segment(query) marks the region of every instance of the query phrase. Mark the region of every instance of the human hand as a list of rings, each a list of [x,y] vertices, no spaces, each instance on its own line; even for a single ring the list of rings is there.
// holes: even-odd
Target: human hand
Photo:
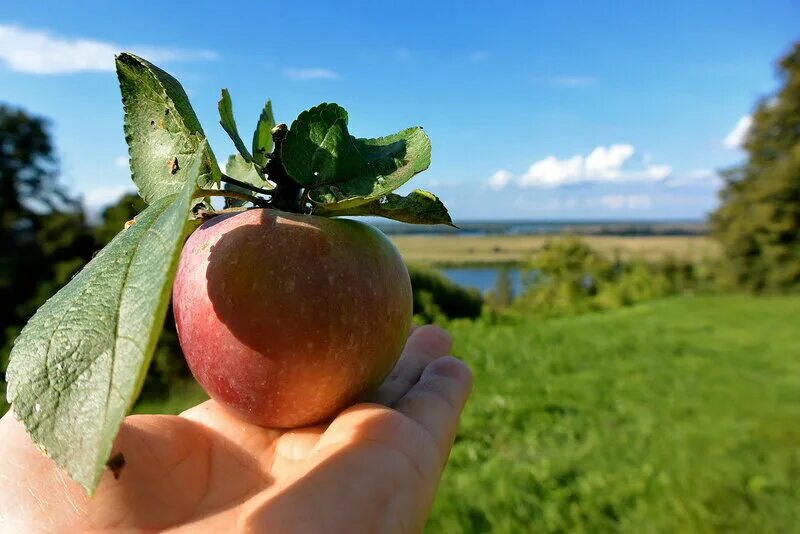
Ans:
[[[123,421],[112,455],[122,452],[126,461],[116,480],[111,472],[104,472],[94,498],[89,496],[38,450],[10,412],[0,420],[0,532],[162,531],[216,532],[420,532],[433,504],[435,491],[457,430],[458,419],[471,387],[471,374],[466,365],[448,355],[452,342],[443,330],[427,325],[412,333],[397,366],[374,396],[375,403],[358,404],[341,413],[330,424],[286,431],[266,429],[240,421],[210,400],[176,416],[148,415],[129,416]]]

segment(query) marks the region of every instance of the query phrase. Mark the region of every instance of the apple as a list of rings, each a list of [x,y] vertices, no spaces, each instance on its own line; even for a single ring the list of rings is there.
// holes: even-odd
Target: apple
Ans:
[[[173,290],[173,307],[180,344],[192,373],[207,394],[245,420],[265,427],[290,428],[320,423],[363,398],[384,380],[400,355],[410,329],[412,317],[412,295],[409,275],[397,250],[383,234],[372,226],[354,221],[283,212],[273,209],[253,209],[239,213],[219,215],[201,225],[187,240],[181,255]]]

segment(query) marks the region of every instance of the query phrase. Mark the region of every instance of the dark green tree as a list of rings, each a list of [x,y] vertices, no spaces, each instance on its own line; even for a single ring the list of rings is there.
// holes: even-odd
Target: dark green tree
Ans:
[[[58,181],[58,163],[49,134],[47,121],[10,106],[0,104],[0,239],[3,245],[0,251],[0,329],[0,391],[11,343],[21,327],[40,305],[68,281],[83,266],[95,249],[94,241],[79,203],[69,197]]]
[[[147,205],[143,199],[138,195],[134,193],[129,193],[124,195],[115,203],[105,208],[102,213],[102,220],[95,230],[95,237],[100,249],[113,239],[124,227],[126,222],[132,219],[139,213],[145,209]]]
[[[744,146],[748,156],[745,164],[724,171],[726,184],[721,193],[721,205],[711,218],[714,234],[723,246],[726,258],[724,272],[735,286],[755,291],[778,291],[798,287],[800,283],[800,42],[778,63],[782,86],[776,95],[761,101],[753,115],[753,121]]]

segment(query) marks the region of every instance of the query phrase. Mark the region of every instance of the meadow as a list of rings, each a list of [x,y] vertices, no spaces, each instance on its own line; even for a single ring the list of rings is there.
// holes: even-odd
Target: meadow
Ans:
[[[719,532],[738,531],[779,532],[796,531],[800,516],[800,340],[796,320],[800,311],[800,297],[756,297],[732,295],[665,299],[610,312],[541,321],[530,318],[513,324],[452,323],[456,354],[468,361],[475,373],[475,384],[429,525],[429,532]]]
[[[394,235],[390,237],[407,262],[443,266],[517,264],[523,263],[548,241],[553,239],[554,235],[463,235],[457,236],[445,235]],[[581,237],[588,245],[599,252],[626,260],[635,258],[658,262],[668,256],[681,260],[698,262],[703,260],[716,258],[719,254],[718,245],[710,237],[697,235],[677,236],[628,236],[593,235]]]

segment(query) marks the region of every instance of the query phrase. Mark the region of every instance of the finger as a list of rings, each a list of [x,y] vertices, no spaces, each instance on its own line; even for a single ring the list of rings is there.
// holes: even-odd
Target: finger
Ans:
[[[425,325],[415,330],[409,338],[401,356],[392,372],[374,394],[371,401],[391,407],[417,383],[424,368],[433,360],[449,353],[452,345],[452,341],[448,333],[442,329],[432,325]]]
[[[418,383],[404,396],[397,402],[396,410],[418,423],[433,437],[442,455],[442,461],[446,460],[455,437],[460,416],[472,387],[472,374],[466,364],[451,356],[446,356],[435,360],[426,367]]]

